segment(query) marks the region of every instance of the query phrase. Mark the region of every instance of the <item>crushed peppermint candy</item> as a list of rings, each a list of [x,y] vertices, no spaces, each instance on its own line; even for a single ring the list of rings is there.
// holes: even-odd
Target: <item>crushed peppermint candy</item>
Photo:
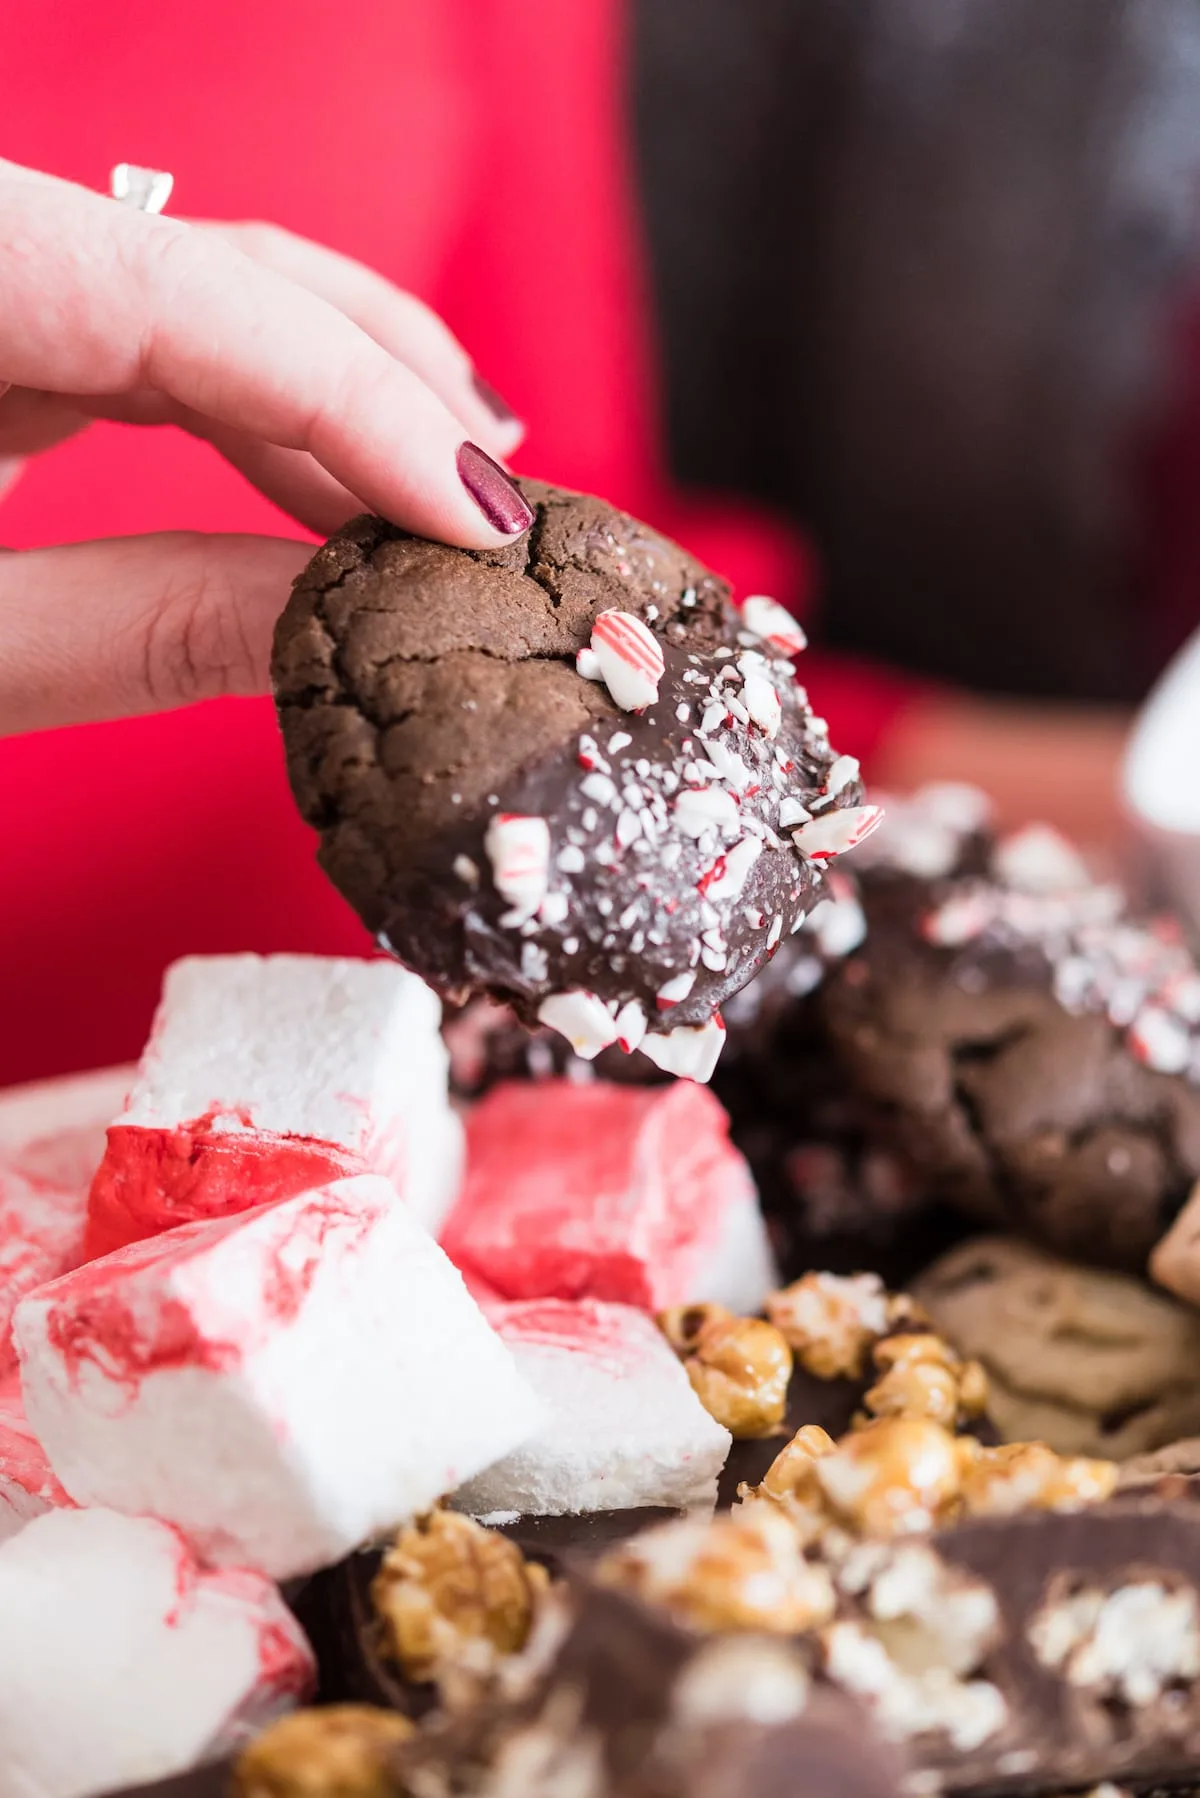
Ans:
[[[576,671],[582,679],[600,683],[604,678],[600,661],[592,648],[585,646],[577,652],[575,661]]]
[[[542,1001],[537,1014],[540,1022],[564,1036],[570,1043],[575,1053],[585,1060],[594,1059],[602,1050],[617,1041],[618,1033],[614,1018],[604,1003],[596,994],[583,990],[552,994]]]
[[[782,719],[782,704],[777,690],[771,681],[762,674],[750,673],[745,677],[742,692],[742,699],[750,719],[772,740],[777,735]]]
[[[659,988],[656,997],[656,1004],[659,1009],[669,1009],[680,1003],[688,997],[695,983],[695,970],[688,970],[683,973],[670,979]]]
[[[1000,840],[992,853],[992,873],[1003,885],[1024,893],[1040,895],[1075,891],[1090,884],[1091,877],[1088,867],[1072,844],[1053,827],[1042,823],[1032,823]]]
[[[640,1044],[642,1052],[662,1071],[703,1084],[710,1080],[725,1041],[725,1024],[717,1013],[707,1024],[695,1027],[682,1026],[666,1033],[646,1033]]]
[[[550,856],[550,833],[546,819],[499,812],[489,821],[484,838],[484,846],[491,865],[494,884],[503,899],[520,913],[533,915],[547,892]]]
[[[874,803],[827,812],[802,825],[792,833],[792,841],[801,852],[812,859],[826,859],[849,851],[871,834],[882,822],[883,810]]]
[[[776,601],[768,597],[755,595],[747,597],[742,606],[741,620],[744,631],[755,639],[767,641],[782,654],[789,657],[797,655],[807,647],[807,638],[802,628],[792,615]]]
[[[734,796],[719,787],[686,788],[676,799],[674,813],[676,825],[687,836],[698,838],[711,828],[722,830],[736,826],[738,821],[738,807]]]
[[[762,840],[751,835],[746,835],[720,858],[721,872],[704,888],[707,898],[712,901],[736,898],[741,893],[751,869],[761,853],[764,846]]]
[[[601,675],[615,704],[625,711],[643,711],[656,701],[664,669],[663,651],[657,639],[641,619],[619,609],[609,609],[599,614],[592,628],[590,648],[599,666]]]

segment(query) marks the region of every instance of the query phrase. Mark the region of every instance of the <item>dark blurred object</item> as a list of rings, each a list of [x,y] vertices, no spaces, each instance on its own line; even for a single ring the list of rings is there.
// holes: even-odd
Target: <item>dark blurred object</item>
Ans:
[[[1196,273],[1200,241],[1200,10],[1193,0],[695,0],[639,0],[634,41],[635,116],[646,221],[667,378],[666,414],[674,471],[688,483],[755,494],[811,529],[825,564],[824,642],[989,693],[1118,701],[1142,695],[1162,653],[1137,586],[1139,506],[1133,467],[1144,434],[1161,422],[1170,387],[1172,332]]]

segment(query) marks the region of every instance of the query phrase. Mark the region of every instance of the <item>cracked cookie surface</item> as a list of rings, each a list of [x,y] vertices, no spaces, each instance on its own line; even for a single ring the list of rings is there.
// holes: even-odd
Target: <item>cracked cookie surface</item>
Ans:
[[[453,1000],[484,991],[513,1005],[527,1023],[542,1015],[590,1050],[649,1039],[672,1072],[691,1072],[692,1040],[678,1057],[662,1045],[710,1027],[722,1001],[748,981],[823,892],[824,850],[806,854],[790,840],[795,826],[863,811],[856,764],[836,756],[795,679],[789,656],[751,632],[729,601],[728,587],[673,544],[600,501],[524,481],[536,518],[526,537],[493,552],[462,551],[411,537],[376,517],[356,518],[319,551],[299,580],[277,630],[273,677],[293,790],[303,815],[321,832],[320,863],[383,944]],[[623,615],[662,662],[654,698],[640,710],[621,709],[602,679],[586,678],[575,667],[603,613]],[[517,846],[527,886],[505,885],[501,836],[514,819],[526,834]],[[567,1001],[561,1019],[545,1016],[546,1002]]]

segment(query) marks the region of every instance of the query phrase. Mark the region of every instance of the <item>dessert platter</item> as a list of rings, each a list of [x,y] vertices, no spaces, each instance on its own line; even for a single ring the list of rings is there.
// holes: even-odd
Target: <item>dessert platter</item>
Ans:
[[[360,517],[316,553],[278,624],[273,673],[289,779],[327,872],[379,941],[377,957],[191,956],[171,966],[140,1062],[0,1093],[0,1798],[741,1798],[869,1798],[1193,1792],[1200,1780],[1200,973],[1180,924],[1143,911],[1047,826],[998,836],[981,793],[952,782],[885,799],[835,747],[797,680],[800,628],[767,598],[734,606],[724,583],[646,527],[596,500],[524,482],[536,523],[520,542],[492,552],[455,551]]]

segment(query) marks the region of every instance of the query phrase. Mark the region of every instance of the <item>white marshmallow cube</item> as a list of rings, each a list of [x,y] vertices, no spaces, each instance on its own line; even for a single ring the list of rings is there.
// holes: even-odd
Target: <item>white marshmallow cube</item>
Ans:
[[[64,1188],[0,1160],[0,1378],[15,1368],[16,1360],[11,1340],[11,1326],[14,1310],[25,1293],[61,1275],[82,1261],[87,1200],[87,1182]]]
[[[25,1416],[18,1379],[14,1374],[0,1384],[0,1541],[6,1540],[34,1518],[56,1507],[70,1504]]]
[[[681,1508],[714,1503],[717,1479],[733,1441],[729,1433],[710,1416],[697,1397],[678,1357],[646,1314],[621,1304],[546,1300],[490,1307],[488,1317],[513,1353],[518,1367],[546,1408],[549,1424],[527,1443],[458,1490],[454,1505],[479,1517],[498,1514],[555,1515],[656,1506]]]
[[[61,1511],[39,1518],[0,1548],[0,1798],[74,1798],[163,1777],[235,1749],[256,1730],[308,1694],[314,1678],[313,1654],[272,1583],[248,1569],[204,1570],[176,1532],[159,1521],[94,1511]]]
[[[175,1224],[289,1196],[320,1182],[360,1172],[378,1172],[390,1177],[423,1222],[435,1229],[456,1192],[461,1166],[461,1130],[448,1099],[448,1055],[440,1035],[440,1003],[424,982],[391,961],[248,954],[184,958],[168,968],[156,1018],[127,1103],[109,1130],[107,1150],[92,1187],[88,1255],[101,1254]]]
[[[443,1231],[442,1242],[454,1262],[507,1299],[595,1297],[650,1310],[711,1299],[742,1311],[757,1311],[776,1277],[753,1181],[745,1160],[729,1141],[727,1114],[709,1091],[688,1081],[650,1088],[596,1081],[580,1084],[561,1079],[498,1085],[475,1107],[468,1121],[468,1165],[463,1189]]]
[[[64,1187],[87,1187],[104,1153],[106,1128],[123,1106],[136,1072],[132,1063],[0,1089],[0,1158],[14,1163],[27,1173]]]
[[[395,1527],[519,1445],[541,1424],[541,1408],[454,1268],[381,1176],[357,1176],[247,1214],[183,1226],[82,1267],[24,1299],[13,1321],[27,1414],[63,1486],[77,1503],[157,1516],[179,1526],[210,1563],[249,1563],[280,1579],[330,1564],[370,1538]]]

